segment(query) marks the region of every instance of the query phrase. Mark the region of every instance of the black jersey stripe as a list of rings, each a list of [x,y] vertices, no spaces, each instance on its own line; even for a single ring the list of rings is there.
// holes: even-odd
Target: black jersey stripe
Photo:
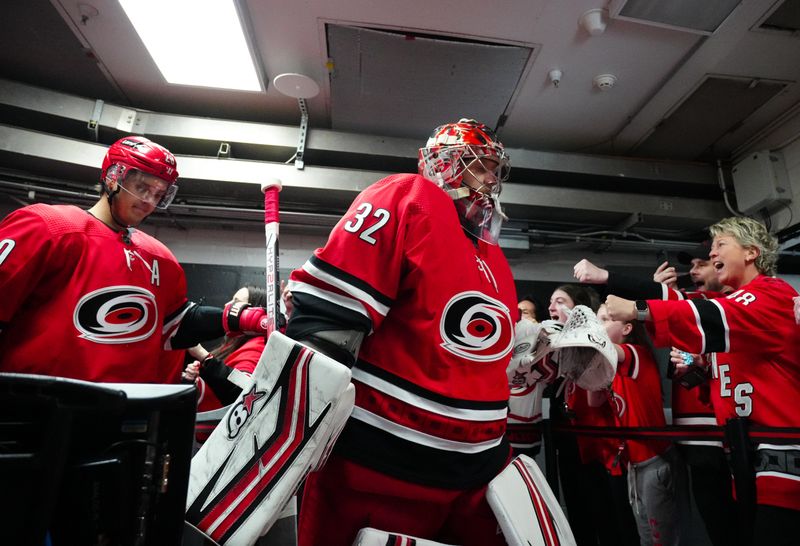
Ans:
[[[391,307],[394,301],[393,299],[377,290],[368,283],[357,277],[348,273],[317,257],[312,255],[309,259],[309,263],[327,274],[332,276],[368,294],[379,303],[387,307]]]
[[[353,330],[367,333],[372,330],[372,322],[370,318],[360,313],[332,302],[305,292],[295,291],[293,295],[294,308],[288,324],[286,334],[293,339],[301,340],[319,331],[342,330]]]
[[[629,355],[630,363],[628,367],[627,374],[625,374],[629,377],[633,377],[636,373],[638,365],[638,355],[632,346],[626,344],[622,346],[624,351]]]
[[[431,391],[395,375],[364,360],[359,358],[356,363],[355,367],[360,369],[385,381],[403,390],[436,403],[455,408],[477,410],[495,410],[508,408],[508,400],[488,401],[475,401],[452,398]]]
[[[457,489],[471,488],[486,484],[502,470],[509,456],[510,447],[505,437],[498,446],[477,453],[469,454],[444,450],[418,444],[393,435],[381,429],[355,419],[351,418],[334,446],[334,453],[358,463],[397,478],[428,486]]]
[[[705,344],[704,353],[711,352],[725,352],[728,350],[726,340],[726,329],[723,315],[720,307],[710,300],[697,299],[691,300],[691,304],[695,306],[700,322],[700,328],[705,337]]]

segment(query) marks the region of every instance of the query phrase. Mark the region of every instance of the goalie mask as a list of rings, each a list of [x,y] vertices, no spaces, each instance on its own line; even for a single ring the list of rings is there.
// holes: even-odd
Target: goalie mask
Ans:
[[[478,238],[496,245],[504,218],[499,201],[502,184],[507,178],[510,170],[508,157],[492,130],[475,120],[461,119],[457,123],[445,124],[435,129],[424,147],[419,150],[418,169],[420,174],[440,186],[453,199],[464,229]]]
[[[166,209],[174,198],[178,188],[176,183],[178,176],[176,160],[173,154],[162,146],[144,137],[138,136],[129,136],[121,139],[111,145],[103,161],[101,169],[101,181],[107,191],[106,181],[108,177],[114,177],[121,188],[126,179],[136,171],[155,176],[167,184],[166,191],[156,199],[152,199],[153,195],[147,191],[143,190],[139,192],[132,188],[124,188],[129,192],[161,209]],[[112,192],[108,191],[109,198],[113,196]]]

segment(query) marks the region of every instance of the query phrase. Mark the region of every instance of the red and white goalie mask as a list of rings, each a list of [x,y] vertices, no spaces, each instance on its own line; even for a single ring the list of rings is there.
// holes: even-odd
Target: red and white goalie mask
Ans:
[[[436,128],[424,147],[419,150],[418,167],[420,175],[434,182],[449,194],[453,199],[464,229],[476,237],[492,244],[497,244],[504,217],[499,200],[503,182],[508,178],[510,168],[507,154],[491,129],[475,120],[461,119],[456,123],[446,124]]]

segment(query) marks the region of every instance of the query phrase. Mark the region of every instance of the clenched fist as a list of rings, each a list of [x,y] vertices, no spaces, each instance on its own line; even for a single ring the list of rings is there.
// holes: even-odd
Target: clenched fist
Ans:
[[[595,284],[603,284],[607,282],[609,274],[607,270],[601,268],[595,265],[587,259],[583,259],[574,266],[574,276],[580,283]]]
[[[610,318],[615,321],[631,322],[637,319],[637,312],[634,300],[629,300],[613,295],[608,295],[605,302],[607,312]]]

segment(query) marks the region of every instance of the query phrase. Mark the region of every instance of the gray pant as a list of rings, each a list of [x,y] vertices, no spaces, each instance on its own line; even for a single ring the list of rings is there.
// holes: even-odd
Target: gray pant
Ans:
[[[628,488],[629,500],[636,520],[642,546],[678,546],[680,542],[676,489],[680,474],[677,464],[677,452],[671,446],[667,451],[640,463],[629,463],[628,468]]]

